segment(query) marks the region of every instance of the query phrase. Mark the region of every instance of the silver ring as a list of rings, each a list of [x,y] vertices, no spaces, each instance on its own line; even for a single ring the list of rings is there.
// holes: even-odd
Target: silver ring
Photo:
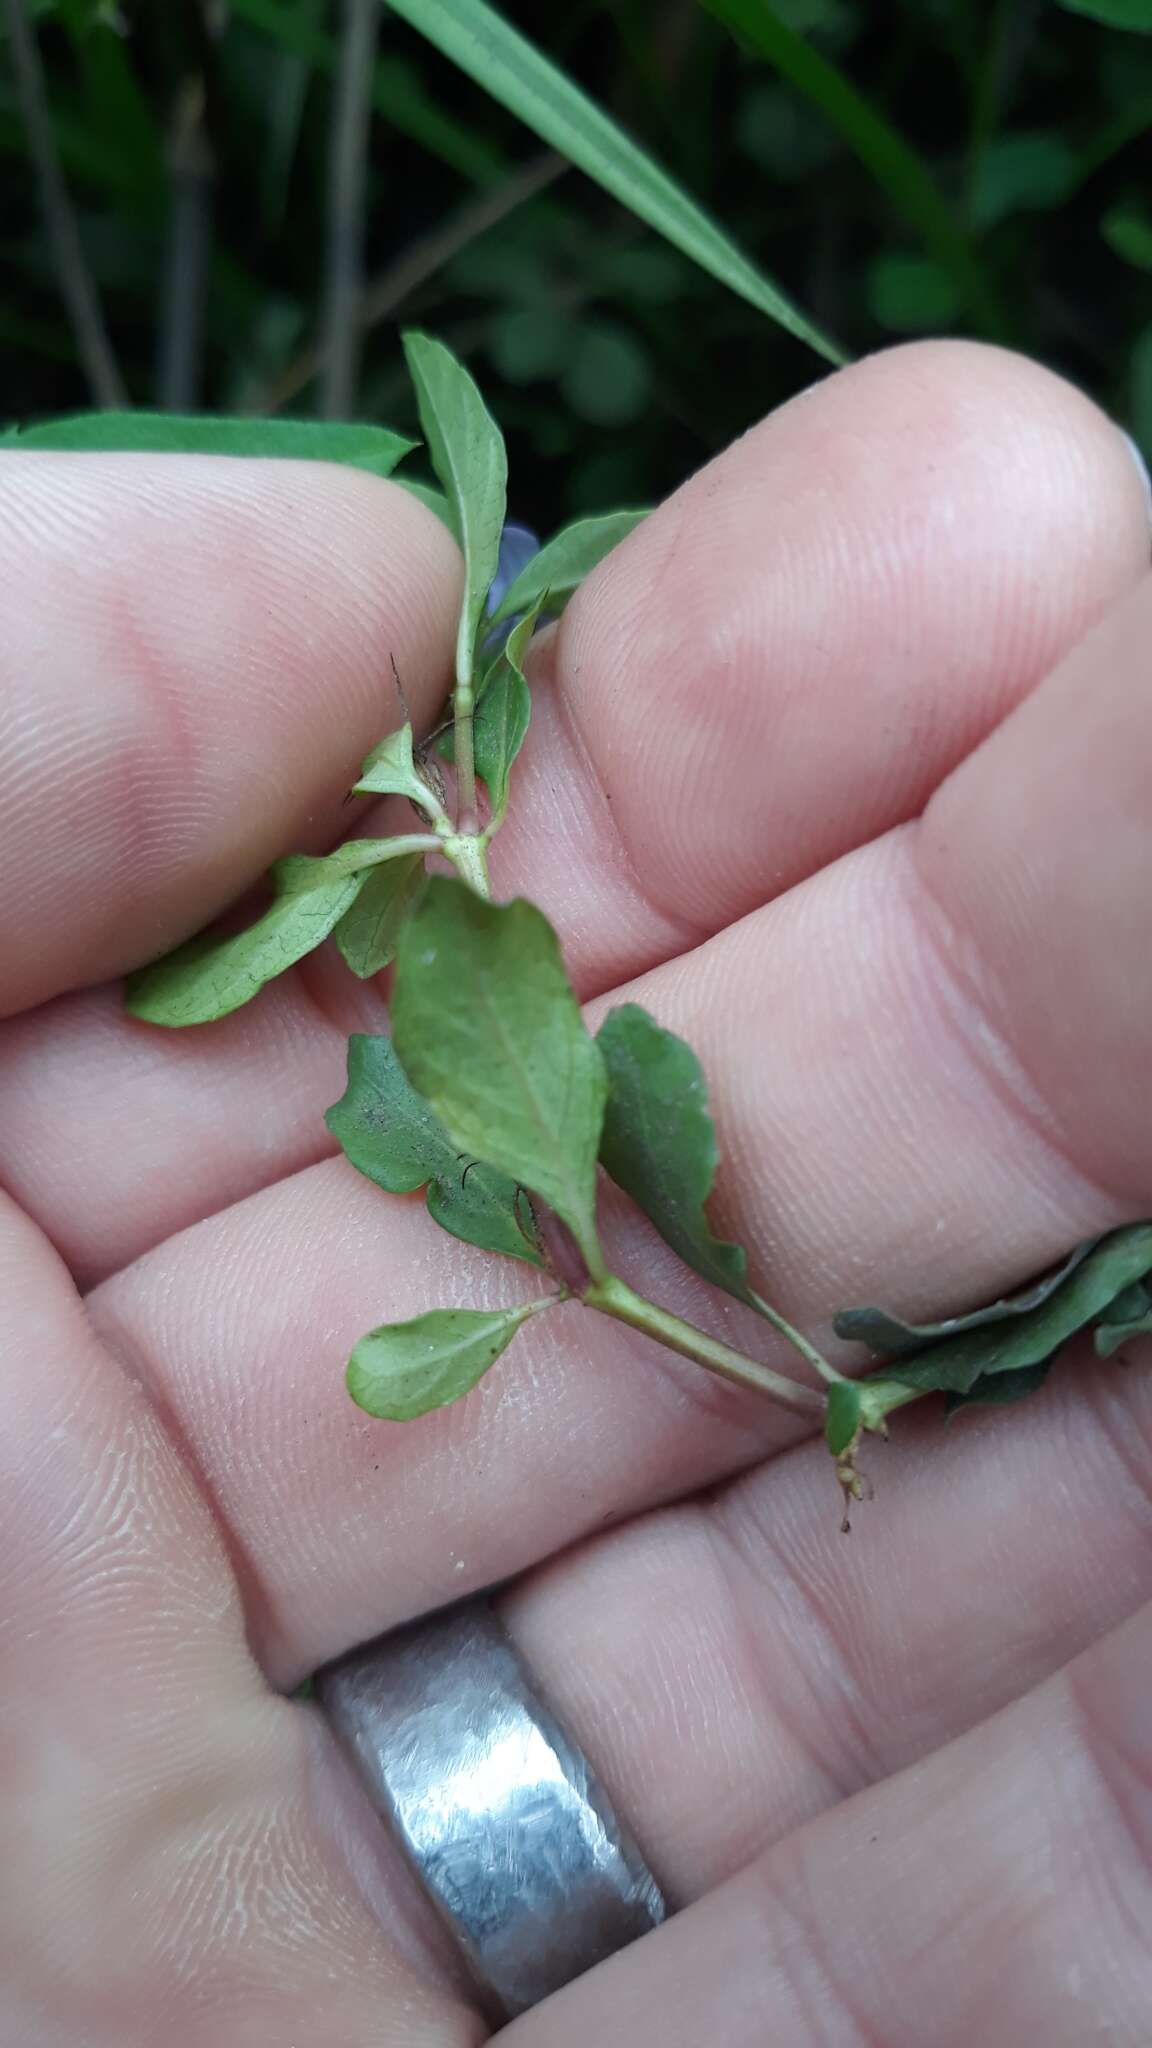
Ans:
[[[522,1659],[489,1605],[476,1601],[408,1627],[350,1655],[316,1676],[316,1696],[356,1763],[379,1812],[389,1819],[425,1886],[454,1934],[488,2002],[505,2018],[528,2009],[662,1921],[666,1909],[657,1884],[584,1758],[537,1695]]]

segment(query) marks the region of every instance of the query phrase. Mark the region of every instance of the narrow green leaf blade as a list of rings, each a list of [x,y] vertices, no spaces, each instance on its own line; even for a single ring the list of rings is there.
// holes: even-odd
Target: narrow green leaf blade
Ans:
[[[483,0],[390,0],[392,8],[518,118],[706,271],[832,363],[844,360],[836,347],[798,311],[694,200],[563,72]]]
[[[400,931],[416,900],[424,881],[424,859],[417,853],[381,865],[365,876],[359,894],[334,928],[333,939],[350,970],[363,980],[382,971],[393,959]]]
[[[408,1193],[427,1186],[426,1206],[435,1221],[451,1234],[468,1243],[539,1266],[543,1263],[536,1241],[530,1205],[512,1178],[460,1151],[426,1101],[411,1087],[387,1035],[353,1035],[348,1042],[348,1086],[341,1100],[328,1111],[326,1121],[353,1166],[389,1193]]]
[[[523,899],[501,907],[484,901],[460,882],[436,876],[400,937],[392,1013],[396,1051],[408,1076],[442,1120],[458,1146],[495,1166],[535,1193],[569,1225],[595,1278],[605,1270],[595,1227],[596,1165],[606,1086],[601,1054],[587,1032],[564,969],[557,937],[540,911]]]
[[[503,1352],[526,1319],[553,1304],[549,1297],[501,1310],[436,1310],[405,1322],[380,1326],[363,1337],[352,1352],[347,1374],[348,1389],[356,1404],[375,1418],[408,1421],[453,1402],[471,1390]]]
[[[926,1391],[968,1394],[981,1378],[1017,1371],[1049,1361],[1071,1337],[1094,1321],[1116,1296],[1152,1271],[1152,1223],[1146,1222],[1124,1227],[1101,1239],[1055,1291],[1029,1313],[964,1331],[933,1346],[913,1358],[884,1364],[885,1378]]]
[[[1016,1293],[969,1312],[923,1324],[912,1324],[875,1305],[842,1310],[834,1318],[834,1330],[842,1340],[864,1343],[877,1355],[889,1359],[922,1351],[928,1345],[963,1332],[1028,1314],[1043,1304],[1094,1249],[1099,1240],[1094,1239],[1081,1243],[1051,1272]]]
[[[1152,33],[1152,0],[1061,0],[1061,4],[1070,11],[1087,16],[1107,26],[1145,33]]]
[[[484,676],[474,721],[473,740],[476,772],[486,784],[494,819],[502,821],[508,805],[510,771],[526,739],[531,715],[531,696],[523,668],[524,657],[548,592],[539,593],[530,609],[507,637],[504,647]]]
[[[412,726],[406,723],[381,741],[366,757],[353,791],[357,795],[395,794],[408,797],[426,810],[440,809],[427,783],[418,771],[414,759]]]
[[[629,1004],[610,1011],[597,1037],[609,1081],[600,1157],[611,1178],[630,1195],[682,1259],[708,1281],[753,1307],[757,1304],[746,1279],[746,1255],[742,1247],[713,1237],[703,1208],[712,1189],[718,1160],[718,1150],[703,1071],[690,1045],[659,1025],[640,1005]]]
[[[493,624],[523,612],[547,596],[549,612],[558,612],[591,571],[649,515],[647,510],[626,510],[580,519],[561,530],[546,543],[515,578],[493,616]]]
[[[261,418],[186,416],[162,413],[107,411],[66,416],[18,429],[10,437],[18,448],[104,452],[178,453],[323,461],[360,468],[385,478],[417,444],[383,427]]]
[[[457,646],[457,679],[466,685],[472,678],[475,643],[490,586],[497,572],[501,532],[505,518],[507,469],[504,441],[469,373],[441,343],[426,335],[409,331],[402,340],[433,468],[453,508],[465,561],[465,584]]]
[[[362,887],[359,873],[326,872],[326,862],[301,857],[284,859],[271,871],[277,897],[260,919],[245,931],[223,938],[198,937],[128,978],[125,1005],[136,1018],[173,1029],[213,1021],[248,1003],[263,986],[310,953],[331,933]]]

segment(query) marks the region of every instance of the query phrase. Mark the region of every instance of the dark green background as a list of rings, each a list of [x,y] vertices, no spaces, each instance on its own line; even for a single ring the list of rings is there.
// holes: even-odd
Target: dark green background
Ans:
[[[962,224],[992,307],[976,324],[901,214],[814,107],[691,0],[585,0],[552,8],[516,0],[506,10],[701,199],[802,307],[855,355],[906,333],[989,332],[1067,372],[1152,447],[1152,217],[1146,125],[1152,106],[1152,37],[1109,28],[1049,0],[780,1],[774,11],[836,63],[919,153]],[[182,86],[207,69],[207,133],[215,161],[213,253],[198,402],[214,409],[257,409],[315,333],[324,255],[331,63],[340,10],[324,0],[245,0],[219,11],[220,33],[205,41],[199,7],[176,0],[113,9],[88,0],[34,6],[60,150],[115,347],[135,404],[155,404],[161,278],[171,218],[167,144]],[[399,321],[428,325],[470,361],[509,436],[515,512],[547,528],[572,511],[654,499],[776,402],[823,372],[815,358],[637,224],[578,172],[573,171],[441,263],[365,341],[358,413],[404,427],[413,417],[396,336]],[[385,9],[379,39],[388,95],[403,115],[374,117],[367,236],[368,271],[381,272],[443,229],[482,188],[496,190],[543,146]],[[0,139],[4,153],[4,290],[0,306],[3,414],[25,419],[90,403],[45,252],[16,95],[0,43]],[[308,414],[316,387],[305,386],[288,409]]]

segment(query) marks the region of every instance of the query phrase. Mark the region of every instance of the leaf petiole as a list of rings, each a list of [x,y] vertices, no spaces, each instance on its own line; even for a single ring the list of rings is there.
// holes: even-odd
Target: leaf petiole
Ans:
[[[758,1392],[807,1417],[818,1419],[824,1415],[825,1399],[817,1391],[792,1380],[701,1331],[694,1326],[636,1293],[619,1276],[609,1273],[589,1284],[581,1299],[587,1305],[646,1334],[662,1345],[691,1359],[725,1379]]]

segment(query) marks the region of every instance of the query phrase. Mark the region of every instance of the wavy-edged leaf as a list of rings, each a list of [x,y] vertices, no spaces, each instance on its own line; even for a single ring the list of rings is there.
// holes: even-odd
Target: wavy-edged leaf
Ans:
[[[108,411],[65,416],[16,429],[3,437],[21,448],[96,452],[189,453],[220,456],[324,461],[362,469],[386,478],[417,444],[383,427],[263,418]]]
[[[465,561],[465,584],[457,642],[456,672],[459,683],[468,684],[472,679],[475,644],[489,589],[497,573],[506,502],[507,465],[503,438],[470,374],[443,344],[426,335],[408,331],[402,341],[433,469],[451,504]]]
[[[609,1081],[600,1151],[601,1161],[612,1179],[630,1195],[677,1254],[704,1278],[750,1306],[758,1305],[746,1278],[746,1254],[741,1246],[715,1238],[710,1231],[704,1207],[713,1185],[719,1155],[703,1071],[692,1048],[634,1003],[610,1011],[597,1036]]]
[[[1095,1321],[1116,1297],[1152,1271],[1152,1223],[1144,1222],[1122,1228],[1099,1240],[1062,1283],[1041,1304],[1022,1316],[1010,1317],[947,1338],[912,1358],[885,1362],[884,1378],[922,1390],[968,1395],[982,1378],[1016,1372],[1049,1361],[1073,1335]]]
[[[1099,1357],[1110,1357],[1128,1341],[1139,1336],[1152,1335],[1152,1286],[1138,1282],[1117,1296],[1098,1320],[1094,1338],[1096,1352]]]
[[[539,549],[510,584],[493,615],[494,623],[515,615],[547,597],[549,612],[558,612],[591,571],[649,515],[646,510],[625,510],[579,519],[561,530]]]
[[[984,1374],[977,1378],[966,1392],[950,1392],[945,1403],[945,1414],[947,1418],[970,1406],[1004,1406],[1011,1405],[1041,1389],[1045,1383],[1054,1361],[1050,1356],[1034,1364],[995,1374]]]
[[[1093,1250],[1100,1240],[1092,1239],[1079,1244],[1058,1267],[1023,1289],[976,1310],[924,1324],[912,1324],[879,1307],[871,1306],[841,1310],[834,1318],[835,1333],[843,1340],[864,1343],[877,1355],[889,1359],[921,1351],[927,1345],[960,1333],[1030,1313],[1044,1303]]]
[[[412,726],[406,723],[386,737],[366,756],[353,789],[355,795],[395,794],[407,797],[428,811],[435,813],[442,808],[417,768],[414,759]]]
[[[391,8],[535,132],[706,271],[834,364],[843,360],[841,353],[769,280],[697,203],[560,69],[483,0],[390,0]]]
[[[423,855],[411,854],[380,865],[364,878],[359,893],[334,928],[333,939],[350,970],[364,980],[382,971],[393,959],[401,927],[414,906],[425,880]]]
[[[595,1225],[596,1165],[606,1086],[601,1053],[587,1032],[565,971],[556,935],[543,914],[523,898],[505,906],[487,903],[460,882],[435,875],[399,940],[392,1014],[395,1046],[401,1063],[460,1148],[498,1168],[542,1198],[572,1229],[593,1278],[605,1271]]]
[[[531,695],[523,669],[525,654],[547,595],[541,591],[530,609],[508,635],[503,648],[484,675],[474,720],[473,733],[475,769],[486,785],[494,818],[502,821],[508,802],[510,772],[526,738],[531,716]]]
[[[327,1112],[326,1121],[353,1166],[389,1193],[410,1193],[427,1186],[426,1205],[435,1222],[460,1240],[540,1266],[543,1262],[536,1240],[531,1206],[523,1192],[510,1177],[460,1151],[426,1101],[412,1087],[387,1036],[355,1034],[348,1043],[348,1084],[343,1098]]]
[[[249,1002],[265,984],[306,956],[328,936],[351,905],[361,886],[360,873],[332,871],[323,860],[288,856],[271,870],[276,900],[254,924],[242,932],[222,937],[200,936],[130,976],[126,985],[126,1007],[137,1018],[172,1029],[217,1020]]]
[[[472,1389],[500,1356],[527,1319],[553,1305],[554,1297],[546,1297],[502,1310],[435,1310],[405,1322],[380,1326],[361,1339],[352,1352],[347,1371],[347,1388],[357,1405],[376,1418],[405,1422],[452,1403]]]

